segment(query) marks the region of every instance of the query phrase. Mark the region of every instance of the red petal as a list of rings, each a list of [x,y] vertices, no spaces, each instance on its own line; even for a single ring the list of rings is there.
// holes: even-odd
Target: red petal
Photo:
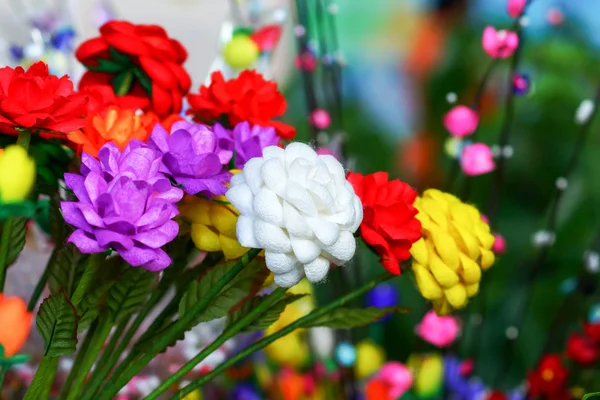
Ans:
[[[90,39],[84,42],[76,49],[75,53],[75,57],[82,63],[87,66],[97,65],[96,59],[101,58],[108,58],[109,52],[109,46],[107,42],[101,36],[96,38]]]

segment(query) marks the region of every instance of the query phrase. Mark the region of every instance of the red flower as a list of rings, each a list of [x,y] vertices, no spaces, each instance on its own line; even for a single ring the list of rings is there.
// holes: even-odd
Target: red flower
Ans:
[[[8,67],[0,68],[0,132],[11,134],[17,134],[16,128],[20,127],[62,133],[67,133],[79,129],[85,124],[84,117],[86,110],[87,96],[74,92],[72,83],[66,75],[60,78],[49,74],[48,66],[42,62],[37,62],[26,71],[21,67],[12,68]],[[40,136],[48,138],[57,136],[46,132],[40,132]]]
[[[79,83],[84,88],[79,92],[88,95],[87,115],[97,114],[104,111],[111,106],[116,106],[121,109],[136,110],[141,109],[145,109],[150,105],[150,101],[142,93],[140,97],[134,95],[116,96],[110,84],[110,77],[108,74],[96,73],[87,73],[82,77],[86,79],[83,84]],[[94,77],[95,74],[100,74],[101,78],[106,78],[104,83],[100,83],[101,81],[86,81]]]
[[[583,365],[588,365],[594,363],[600,355],[596,346],[589,338],[577,333],[573,333],[569,338],[567,342],[567,356],[576,362]]]
[[[500,391],[493,391],[487,395],[486,400],[507,400],[507,396],[503,393]]]
[[[284,96],[278,91],[276,83],[265,80],[258,72],[247,70],[241,73],[238,78],[226,81],[220,71],[214,72],[211,76],[211,86],[201,86],[199,94],[189,94],[187,98],[190,106],[188,113],[194,115],[195,121],[212,124],[216,122],[227,123],[231,127],[246,120],[252,124],[264,127],[273,127],[282,139],[292,139],[295,135],[295,128],[278,121],[274,121],[273,118],[280,116],[285,112],[287,106]]]
[[[191,85],[190,77],[182,66],[187,57],[187,52],[179,42],[169,37],[164,29],[155,25],[137,25],[124,21],[109,21],[100,28],[101,36],[82,43],[76,51],[75,56],[90,70],[84,74],[80,83],[81,89],[91,86],[104,86],[113,90],[113,94],[129,96],[150,101],[152,110],[162,117],[181,111],[183,98],[187,93]]]
[[[389,391],[389,387],[386,383],[379,379],[371,379],[367,384],[365,388],[365,396],[366,400],[392,400],[392,396],[390,396]]]
[[[565,385],[569,372],[562,364],[559,356],[555,354],[549,354],[544,356],[541,360],[537,370],[529,372],[527,377],[529,388],[529,393],[531,397],[546,396],[556,396],[562,393],[566,393]],[[558,399],[562,397],[552,397]]]
[[[360,227],[360,232],[363,239],[381,257],[380,261],[386,270],[394,274],[400,274],[400,261],[408,259],[410,255],[409,251],[413,243],[421,238],[421,224],[415,217],[418,212],[413,204],[418,194],[409,185],[399,180],[388,181],[388,174],[384,172],[379,172],[365,176],[350,172],[347,178],[354,188],[355,192],[361,200],[364,208],[364,217]]]
[[[590,324],[586,323],[584,326],[585,335],[595,343],[600,343],[600,323]]]

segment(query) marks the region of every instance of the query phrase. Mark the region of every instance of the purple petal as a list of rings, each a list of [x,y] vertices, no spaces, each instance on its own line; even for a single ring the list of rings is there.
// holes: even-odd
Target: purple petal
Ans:
[[[90,202],[95,202],[99,195],[106,192],[108,186],[106,182],[101,175],[95,172],[91,172],[85,177],[84,184],[85,188],[89,196]]]
[[[152,132],[149,138],[148,143],[151,147],[154,147],[163,153],[168,152],[169,148],[168,142],[169,134],[162,126],[162,125],[157,123],[154,127]]]
[[[76,196],[80,201],[85,202],[91,203],[91,200],[85,188],[84,182],[85,178],[79,174],[65,173],[64,178],[65,184],[69,189],[73,191]]]
[[[61,202],[61,209],[65,222],[79,229],[81,229],[87,232],[93,232],[94,229],[90,226],[84,217],[79,207],[83,203],[67,202]]]
[[[140,218],[143,214],[146,207],[146,203],[151,193],[149,185],[146,182],[129,180],[123,184],[120,190],[114,190],[111,194],[119,215],[123,217],[123,219],[133,222]],[[127,179],[123,177],[120,179]]]
[[[148,271],[153,272],[161,271],[171,265],[172,261],[170,257],[161,249],[156,249],[156,254],[157,258],[141,266],[145,269]]]
[[[143,247],[139,247],[135,246],[129,249],[119,251],[119,253],[123,259],[133,266],[140,266],[145,264],[150,263],[158,259],[159,255],[157,253],[162,250],[158,249],[154,249]]]
[[[158,248],[172,241],[176,237],[179,230],[179,225],[174,221],[171,220],[155,229],[149,230],[138,234],[133,237],[133,239],[149,247],[154,248]]]
[[[92,205],[83,203],[79,203],[78,206],[79,209],[85,219],[91,226],[98,227],[104,227],[104,223],[101,217],[97,214],[96,210]]]
[[[228,188],[225,184],[214,179],[209,178],[209,179],[181,178],[176,178],[176,181],[180,184],[184,186],[184,190],[187,194],[194,195],[199,193],[207,195],[220,195],[225,194]]]
[[[120,171],[122,172],[126,171],[133,172],[138,180],[146,180],[150,177],[155,175],[158,169],[159,164],[155,163],[159,155],[153,149],[147,148],[140,148],[132,151],[122,157],[120,161]]]
[[[192,153],[195,147],[193,142],[192,135],[187,130],[179,129],[181,130],[174,131],[168,139],[169,151],[171,153],[181,153],[183,156],[187,153]]]
[[[102,166],[105,171],[108,171],[115,175],[119,172],[119,161],[121,153],[117,146],[112,142],[108,142],[99,150],[98,157]]]
[[[128,236],[132,236],[136,234],[136,228],[131,222],[120,220],[116,220],[106,225],[106,228],[115,232]]]
[[[108,248],[113,248],[119,251],[122,251],[122,249],[130,249],[134,246],[133,240],[129,237],[125,235],[115,232],[111,230],[103,229],[97,229],[95,234],[96,239],[99,245]]]
[[[169,202],[175,203],[179,201],[183,198],[183,191],[179,188],[173,187],[171,183],[168,179],[161,178],[150,182],[153,186],[154,192],[153,197],[165,200]]]
[[[101,172],[101,169],[99,161],[97,159],[85,152],[82,152],[81,159],[82,163],[80,167],[80,173],[85,176],[92,171],[97,172]]]
[[[176,209],[176,207],[168,205],[163,202],[150,207],[134,224],[138,227],[138,231],[152,229],[164,224],[171,218],[172,213],[172,209]]]
[[[108,223],[107,218],[110,217],[118,217],[119,212],[116,206],[112,197],[109,193],[104,193],[100,195],[96,201],[96,208],[98,215],[102,217],[106,223]]]
[[[67,241],[68,243],[72,243],[83,253],[89,254],[90,253],[97,253],[106,251],[109,248],[102,248],[93,237],[91,237],[82,230],[78,229],[71,234]]]

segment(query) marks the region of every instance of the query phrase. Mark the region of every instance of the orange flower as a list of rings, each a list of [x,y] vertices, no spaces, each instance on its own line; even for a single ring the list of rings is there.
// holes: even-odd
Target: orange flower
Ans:
[[[138,115],[134,111],[126,109],[121,109],[115,106],[110,106],[104,113],[93,115],[88,117],[84,128],[68,135],[69,140],[79,145],[79,150],[96,157],[101,147],[108,142],[113,142],[122,151],[131,140],[135,139],[145,141],[148,137],[158,119],[156,115],[151,113]]]
[[[10,357],[19,351],[29,335],[33,314],[28,312],[24,301],[18,297],[6,297],[0,293],[0,344],[4,347],[5,357]]]

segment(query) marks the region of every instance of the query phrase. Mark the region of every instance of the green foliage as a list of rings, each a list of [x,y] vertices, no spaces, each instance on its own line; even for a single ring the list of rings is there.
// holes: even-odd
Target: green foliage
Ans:
[[[45,299],[42,303],[36,319],[36,326],[45,343],[44,352],[44,356],[55,357],[70,355],[75,352],[77,341],[77,328],[78,320],[75,308],[68,298],[65,291],[63,290]]]
[[[106,294],[110,288],[114,285],[115,281],[108,281],[96,286],[90,291],[84,297],[77,307],[77,312],[80,318],[78,328],[78,332],[82,332],[89,327],[94,320],[98,317],[100,309],[104,304]]]
[[[584,395],[582,399],[582,400],[586,400],[590,398],[596,397],[600,397],[600,392],[596,392],[592,393],[589,393]]]
[[[72,244],[66,244],[55,247],[48,265],[49,271],[48,284],[52,292],[55,293],[64,290],[69,298],[72,296],[85,268],[84,260],[88,257],[83,254]]]
[[[50,200],[49,205],[48,216],[50,232],[49,232],[55,243],[64,243],[67,237],[67,231],[66,224],[62,215],[60,208],[60,202],[61,200],[58,192],[50,194]]]
[[[139,306],[146,300],[150,292],[151,286],[155,280],[156,275],[141,268],[127,267],[125,272],[115,284],[111,286],[107,294],[106,301],[107,307],[115,320],[128,315],[134,313]]]
[[[276,322],[280,315],[285,309],[287,305],[307,295],[305,294],[289,294],[289,293],[276,302],[255,320],[251,323],[241,330],[241,332],[251,332],[266,329]],[[229,327],[233,325],[274,294],[270,294],[268,295],[254,297],[244,303],[240,308],[229,315],[227,325]]]
[[[339,308],[328,314],[316,319],[307,325],[303,325],[304,328],[320,326],[334,329],[349,329],[365,325],[379,320],[389,314],[404,314],[408,312],[408,309],[400,307],[387,307],[379,308],[371,307],[369,308]]]
[[[26,240],[26,229],[27,219],[23,218],[10,218],[0,225],[0,235],[8,234],[8,241],[6,257],[6,267],[8,267],[15,263],[19,255],[25,246]],[[6,239],[2,238],[0,239],[4,240]]]

